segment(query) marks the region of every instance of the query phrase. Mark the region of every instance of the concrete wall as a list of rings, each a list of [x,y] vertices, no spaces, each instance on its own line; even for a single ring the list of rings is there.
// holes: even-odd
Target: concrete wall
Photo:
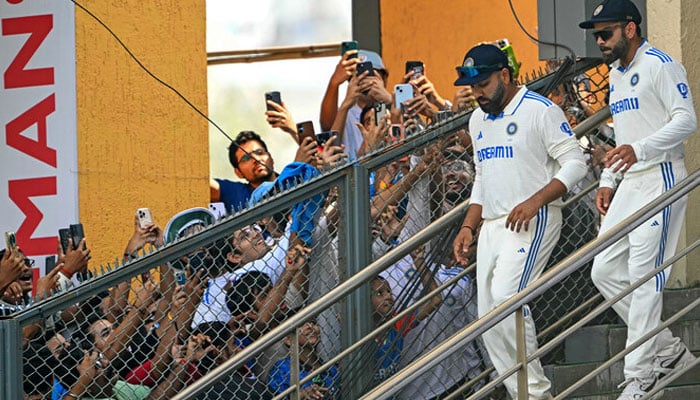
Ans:
[[[700,16],[700,3],[693,0],[647,0],[648,26],[648,38],[650,42],[683,63],[687,71],[690,86],[695,98],[696,112],[700,115],[698,104],[700,97],[700,56],[697,51],[700,41],[700,30],[695,23]],[[672,287],[694,286],[700,283],[700,255],[697,251],[685,260],[674,265],[673,273],[667,284]],[[700,194],[697,190],[690,196],[689,201],[685,227],[685,235],[679,247],[683,247],[700,236]],[[700,168],[700,139],[696,133],[688,141],[686,145],[686,163],[688,170],[692,172]]]
[[[425,63],[426,74],[444,98],[452,100],[455,90],[453,83],[456,78],[455,66],[460,65],[467,50],[479,42],[508,38],[513,46],[517,59],[522,63],[522,71],[530,71],[540,67],[536,44],[526,37],[518,27],[506,1],[473,0],[420,1],[415,0],[381,1],[381,11],[382,55],[385,63],[390,71],[390,82],[394,83],[399,81],[404,72],[405,60],[421,60]],[[520,20],[531,34],[537,35],[537,0],[523,0],[514,2]]]
[[[127,240],[132,235],[134,211],[140,207],[149,207],[158,223],[164,227],[171,215],[184,208],[207,205],[209,166],[207,123],[174,94],[147,75],[127,54],[107,31],[83,11],[76,8],[76,29],[79,207],[89,245],[93,251],[93,264],[110,262],[121,255]],[[205,17],[205,2],[156,0],[147,2],[132,0],[86,2],[87,7],[107,24],[153,73],[179,90],[199,108],[207,114],[207,87]]]

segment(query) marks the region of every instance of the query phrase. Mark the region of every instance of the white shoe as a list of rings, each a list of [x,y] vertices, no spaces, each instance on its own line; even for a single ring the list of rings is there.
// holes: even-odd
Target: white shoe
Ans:
[[[657,356],[654,360],[654,371],[660,379],[669,374],[675,369],[682,369],[684,368],[696,360],[696,357],[683,345],[682,351],[676,354],[670,356],[662,357]]]
[[[635,378],[629,378],[617,387],[620,388],[624,386],[624,390],[618,398],[618,400],[640,400],[644,396],[652,389],[653,389],[657,381],[656,378],[647,379]],[[651,400],[660,398],[664,391],[662,391],[647,399]]]

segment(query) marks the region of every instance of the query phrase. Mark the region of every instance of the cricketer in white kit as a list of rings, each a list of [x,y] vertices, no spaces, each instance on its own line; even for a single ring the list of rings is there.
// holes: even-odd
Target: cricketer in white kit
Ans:
[[[469,127],[473,147],[476,174],[469,209],[453,247],[457,261],[466,262],[465,254],[482,221],[477,248],[477,277],[478,309],[480,318],[518,292],[540,276],[559,237],[561,225],[561,197],[586,174],[587,168],[583,154],[561,109],[546,98],[514,83],[505,53],[493,45],[478,45],[465,54],[463,65],[457,68],[460,77],[454,85],[470,85],[480,106],[471,116]],[[515,317],[511,315],[481,336],[496,370],[501,374],[516,363]],[[549,399],[550,382],[544,374],[538,359],[528,364],[528,392],[531,399]],[[525,307],[527,353],[533,353],[537,347],[535,328],[529,309]],[[517,377],[513,375],[504,382],[513,399],[517,397]]]
[[[591,29],[606,62],[611,64],[609,79],[610,93],[609,107],[613,118],[617,147],[607,153],[606,168],[603,172],[596,200],[597,208],[604,217],[599,234],[603,234],[686,177],[683,142],[697,129],[697,121],[685,69],[668,55],[652,46],[640,36],[641,14],[630,0],[606,0],[595,9],[591,20],[580,23],[580,28]],[[659,267],[675,253],[687,205],[687,196],[667,207],[595,257],[592,272],[593,281],[605,298],[611,298],[647,273]],[[695,359],[680,340],[665,329],[625,357],[623,392],[619,399],[632,399],[650,390],[659,377]],[[664,284],[672,269],[666,268],[613,306],[628,326],[627,345],[632,343],[661,323]]]

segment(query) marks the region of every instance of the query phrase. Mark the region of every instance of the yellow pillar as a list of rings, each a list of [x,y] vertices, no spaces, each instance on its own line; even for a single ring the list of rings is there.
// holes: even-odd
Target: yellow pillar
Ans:
[[[135,209],[149,206],[156,221],[163,227],[174,213],[185,208],[207,205],[209,166],[207,122],[173,93],[152,78],[133,61],[107,30],[83,11],[76,8],[77,113],[79,210],[88,243],[92,250],[94,264],[110,262],[123,253],[124,246],[132,233]],[[119,2],[86,1],[85,6],[106,23],[138,58],[157,76],[176,88],[203,112],[207,113],[207,82],[205,1],[148,1],[124,0]]]

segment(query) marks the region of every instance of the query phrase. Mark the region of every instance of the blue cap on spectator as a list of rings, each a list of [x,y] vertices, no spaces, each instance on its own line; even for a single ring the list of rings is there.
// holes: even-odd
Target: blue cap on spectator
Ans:
[[[459,77],[454,83],[455,86],[473,85],[485,79],[494,72],[506,68],[510,68],[506,53],[494,45],[490,44],[480,44],[469,50],[464,57],[462,66],[455,67]]]
[[[371,62],[374,69],[386,70],[381,57],[375,52],[367,50],[359,50],[358,53],[359,57],[358,57],[361,62],[367,61]]]
[[[625,22],[634,22],[638,25],[641,23],[642,19],[640,12],[634,3],[629,0],[605,0],[594,9],[591,19],[580,23],[578,27],[585,29],[593,29],[595,23],[604,22],[612,22],[616,21]]]
[[[169,243],[184,235],[187,229],[196,225],[201,225],[202,227],[206,227],[214,223],[215,219],[215,216],[208,208],[196,207],[182,211],[173,216],[166,226],[164,236],[165,243]]]

